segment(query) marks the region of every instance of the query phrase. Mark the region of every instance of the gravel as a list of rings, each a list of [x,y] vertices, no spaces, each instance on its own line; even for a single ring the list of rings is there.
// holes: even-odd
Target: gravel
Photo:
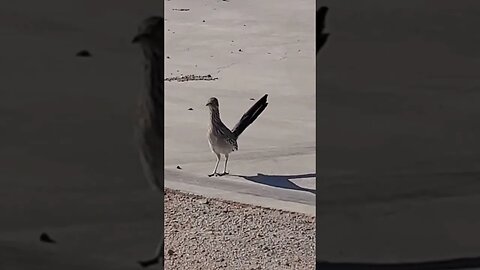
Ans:
[[[264,269],[298,269],[302,270],[315,269],[315,218],[307,215],[271,209],[208,198],[165,189],[165,269],[169,270],[178,269],[235,269],[243,270]]]

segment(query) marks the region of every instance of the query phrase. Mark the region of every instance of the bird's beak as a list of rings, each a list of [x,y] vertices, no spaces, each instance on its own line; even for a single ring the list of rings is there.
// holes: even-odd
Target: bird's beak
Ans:
[[[133,38],[131,42],[134,43],[138,43],[143,37],[144,39],[145,34],[139,34],[137,35]]]
[[[205,106],[209,106],[211,103],[210,102],[205,105]]]

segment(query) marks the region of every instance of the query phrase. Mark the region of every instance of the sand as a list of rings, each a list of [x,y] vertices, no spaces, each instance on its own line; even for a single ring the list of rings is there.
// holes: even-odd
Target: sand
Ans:
[[[209,199],[204,197],[167,190],[165,201],[165,259],[165,269],[313,269],[315,262],[315,218],[311,216],[219,200]]]

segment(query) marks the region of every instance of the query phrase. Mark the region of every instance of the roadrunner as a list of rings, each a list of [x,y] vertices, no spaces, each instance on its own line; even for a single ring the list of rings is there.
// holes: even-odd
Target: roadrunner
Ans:
[[[140,44],[144,54],[147,87],[140,97],[138,120],[135,131],[137,144],[144,173],[154,189],[163,192],[164,146],[163,142],[164,134],[164,127],[163,123],[164,113],[164,50],[164,19],[161,17],[150,17],[143,21],[138,30],[138,33],[131,42]],[[163,228],[161,229],[161,239],[155,252],[155,256],[151,259],[138,262],[143,268],[154,264],[161,263],[163,268],[164,251]],[[159,214],[163,217],[163,206]]]
[[[211,97],[206,104],[210,110],[210,122],[208,132],[208,140],[211,150],[216,156],[217,160],[213,172],[207,176],[222,176],[228,174],[227,169],[227,164],[230,153],[238,149],[237,139],[240,135],[249,125],[253,123],[258,116],[264,111],[268,104],[267,99],[268,94],[265,94],[262,98],[255,103],[242,117],[235,127],[231,130],[227,128],[220,118],[219,105],[218,99],[214,97]],[[217,173],[217,170],[222,153],[225,157],[225,161],[223,173]]]

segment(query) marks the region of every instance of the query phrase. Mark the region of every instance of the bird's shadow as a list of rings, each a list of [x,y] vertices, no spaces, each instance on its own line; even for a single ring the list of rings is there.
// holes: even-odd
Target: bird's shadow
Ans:
[[[253,182],[261,184],[279,188],[295,190],[304,191],[314,194],[316,194],[316,189],[310,189],[299,186],[290,180],[294,179],[309,178],[316,177],[316,173],[301,174],[293,175],[268,175],[260,173],[256,173],[258,174],[254,176],[236,175],[230,175],[240,177]]]
[[[324,262],[316,261],[316,269],[320,269],[343,270],[378,270],[417,270],[450,269],[471,269],[480,267],[480,257],[469,257],[465,258],[458,258],[435,261],[426,261],[414,263],[342,263]]]

